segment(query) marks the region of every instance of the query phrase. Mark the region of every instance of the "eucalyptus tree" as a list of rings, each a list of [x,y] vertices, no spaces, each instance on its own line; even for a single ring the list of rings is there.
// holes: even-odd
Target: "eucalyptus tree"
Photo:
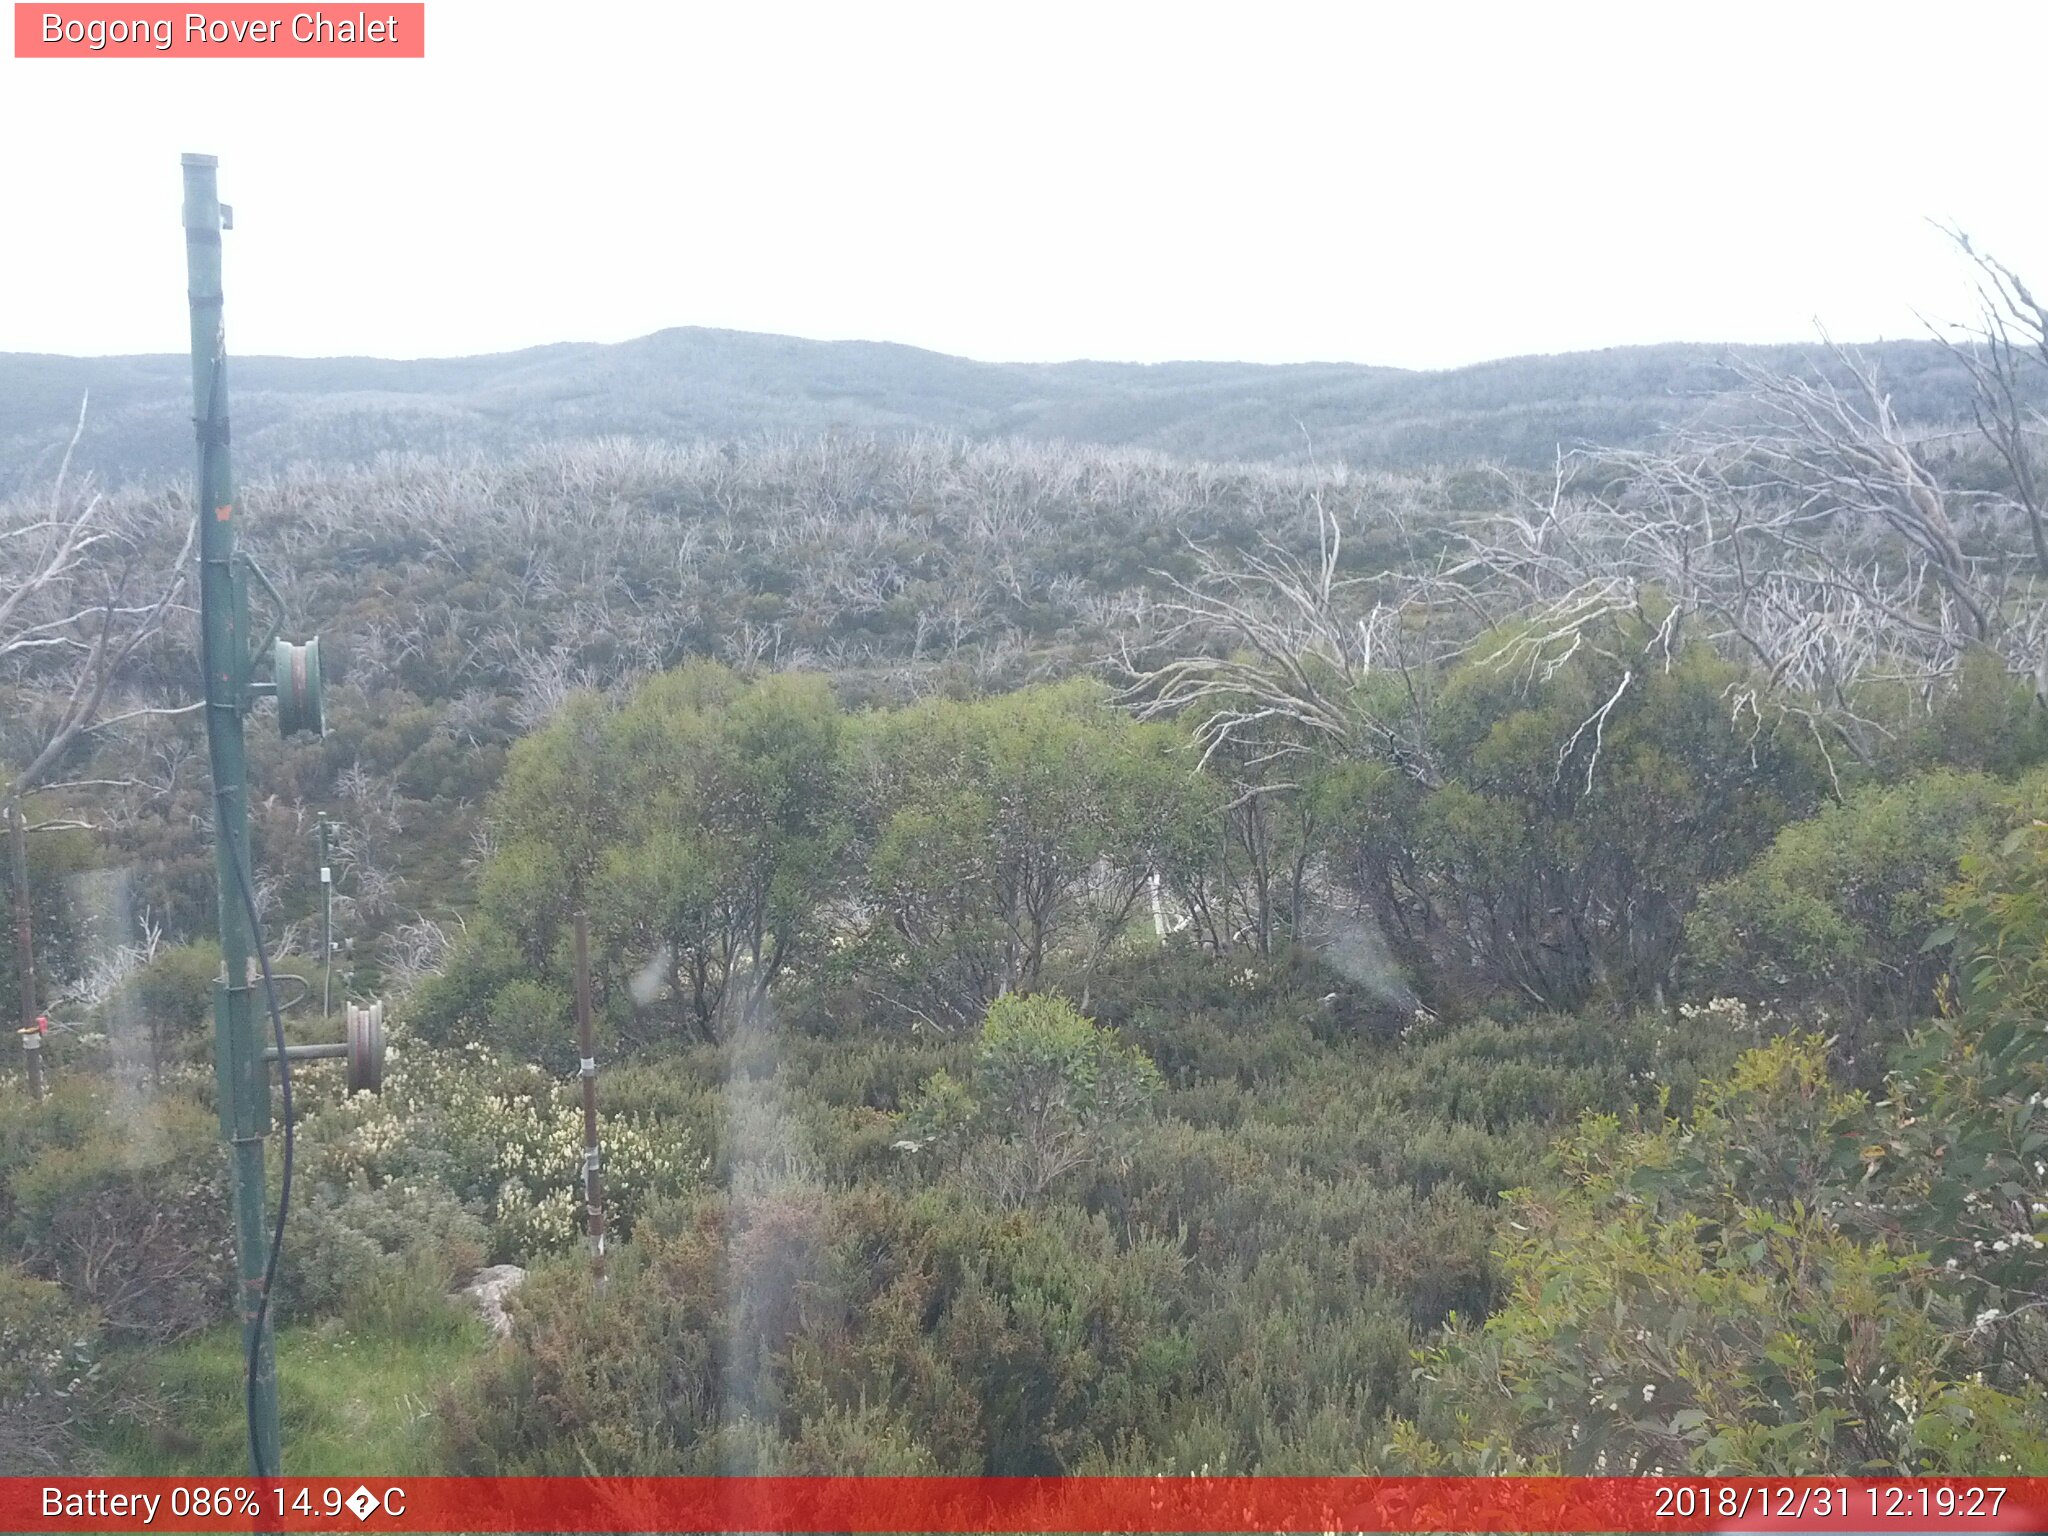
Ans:
[[[573,697],[549,726],[515,748],[493,810],[493,846],[480,889],[485,918],[514,943],[526,967],[559,970],[566,919],[586,906],[615,978],[634,977],[625,994],[641,1012],[672,1019],[706,1040],[759,1017],[777,980],[817,952],[825,913],[842,878],[846,828],[837,797],[839,713],[822,678],[778,674],[750,682],[714,663],[697,663],[647,680],[621,702],[586,693]]]

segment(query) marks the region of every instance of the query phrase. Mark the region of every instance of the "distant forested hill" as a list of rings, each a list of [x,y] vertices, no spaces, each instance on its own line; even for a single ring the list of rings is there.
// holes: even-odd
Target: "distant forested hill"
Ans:
[[[304,463],[357,464],[388,450],[503,450],[543,441],[615,434],[675,440],[843,430],[892,433],[938,430],[980,439],[1006,437],[1145,447],[1212,460],[1300,459],[1309,441],[1318,455],[1388,468],[1492,460],[1545,464],[1559,443],[1636,444],[1698,410],[1701,397],[1727,385],[1731,356],[1796,367],[1809,350],[1681,344],[1509,359],[1433,373],[1335,363],[1274,366],[1211,362],[1010,364],[978,362],[887,343],[821,341],[687,327],[613,345],[565,344],[481,357],[424,360],[235,358],[231,371],[236,460],[243,475]],[[114,481],[185,473],[190,459],[189,365],[182,355],[87,358],[0,353],[0,491],[31,483],[54,467],[86,389],[93,399],[78,462]],[[1966,380],[1959,366],[1932,341],[1874,345],[1903,416],[1943,422],[1966,414]]]

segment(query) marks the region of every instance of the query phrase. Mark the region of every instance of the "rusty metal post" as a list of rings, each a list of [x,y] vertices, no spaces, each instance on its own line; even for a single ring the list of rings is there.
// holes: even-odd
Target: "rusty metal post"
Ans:
[[[27,1075],[32,1098],[39,1103],[44,1093],[44,1071],[42,1059],[42,1031],[37,1016],[32,924],[26,850],[26,810],[18,798],[8,806],[12,901],[14,907],[20,1011],[19,1036],[23,1045]]]
[[[333,890],[331,872],[330,823],[323,814],[318,821],[319,851],[319,878],[323,908],[322,937],[323,1001],[322,1020],[331,1017],[331,964],[333,948],[331,915]]]
[[[588,1229],[596,1294],[603,1295],[606,1285],[605,1230],[596,1091],[596,1066],[588,953],[587,914],[581,910],[576,913],[574,928],[576,1007],[583,1100],[585,1140],[583,1167]]]

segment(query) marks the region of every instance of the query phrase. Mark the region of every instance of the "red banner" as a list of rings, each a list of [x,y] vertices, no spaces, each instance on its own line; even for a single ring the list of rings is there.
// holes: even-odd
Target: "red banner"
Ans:
[[[0,1479],[0,1529],[16,1532],[241,1532],[272,1531],[645,1533],[660,1532],[869,1533],[1582,1532],[2048,1532],[2048,1479],[1959,1479],[1261,1478],[733,1478]]]
[[[232,3],[194,5],[25,3],[14,4],[14,54],[20,58],[424,58],[425,3],[377,3],[361,8]]]

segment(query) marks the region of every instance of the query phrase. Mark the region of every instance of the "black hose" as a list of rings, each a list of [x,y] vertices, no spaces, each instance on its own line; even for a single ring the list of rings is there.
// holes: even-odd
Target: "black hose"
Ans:
[[[281,1190],[250,1346],[247,1365],[246,1402],[252,1461],[257,1476],[280,1476],[282,1467],[266,1469],[262,1466],[257,1429],[255,1382],[260,1349],[280,1259],[291,1196],[294,1162],[295,1126],[290,1067],[282,1016],[247,867],[246,848],[233,861],[262,976],[278,1054],[283,1134]]]

